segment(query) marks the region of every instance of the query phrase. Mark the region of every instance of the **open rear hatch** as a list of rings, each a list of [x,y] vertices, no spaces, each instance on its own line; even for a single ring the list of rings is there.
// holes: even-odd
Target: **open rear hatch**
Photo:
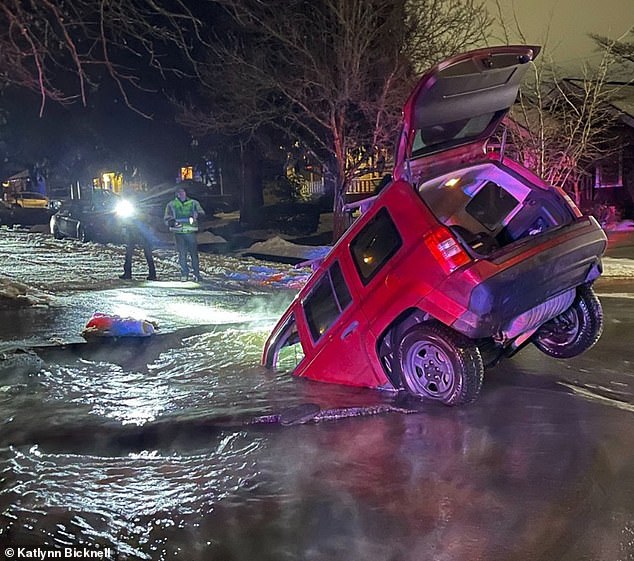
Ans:
[[[538,55],[539,46],[500,46],[472,51],[449,59],[439,64],[423,76],[408,99],[403,110],[403,123],[395,160],[394,177],[416,182],[419,178],[411,175],[411,164],[415,159],[417,169],[427,169],[438,166],[440,160],[451,159],[457,152],[463,156],[465,152],[482,153],[483,145],[497,127],[515,101],[521,82],[530,62]],[[439,158],[439,152],[444,152],[443,156]]]

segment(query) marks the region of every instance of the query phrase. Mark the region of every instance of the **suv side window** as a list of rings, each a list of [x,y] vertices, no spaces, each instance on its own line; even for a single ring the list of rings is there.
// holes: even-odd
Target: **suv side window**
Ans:
[[[292,314],[276,334],[270,346],[270,350],[267,356],[266,366],[283,370],[287,369],[292,371],[304,357],[299,335],[294,315]]]
[[[363,284],[367,285],[402,245],[402,239],[393,221],[385,206],[372,218],[361,232],[355,237],[350,246],[354,262]]]
[[[352,300],[350,293],[342,274],[339,262],[335,261],[331,267],[324,274],[303,303],[304,310],[313,340],[317,342],[320,338],[336,320]]]

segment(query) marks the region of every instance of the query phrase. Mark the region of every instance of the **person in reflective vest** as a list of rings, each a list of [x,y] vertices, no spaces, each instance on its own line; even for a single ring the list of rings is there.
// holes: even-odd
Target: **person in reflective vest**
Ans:
[[[182,187],[178,187],[175,192],[175,198],[166,205],[164,216],[164,222],[174,235],[181,272],[180,278],[184,281],[188,280],[190,271],[188,257],[191,258],[191,271],[195,281],[201,281],[196,233],[198,229],[198,218],[206,213],[198,201],[187,196],[186,190]]]

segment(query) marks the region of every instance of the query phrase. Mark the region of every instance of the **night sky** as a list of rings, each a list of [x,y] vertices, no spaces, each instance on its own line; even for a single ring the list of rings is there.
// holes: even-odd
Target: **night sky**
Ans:
[[[28,92],[4,92],[3,105],[9,109],[4,135],[8,147],[9,161],[2,163],[1,175],[6,176],[45,158],[62,176],[65,170],[77,170],[79,181],[86,182],[100,171],[116,171],[115,166],[127,163],[137,167],[150,185],[174,180],[179,168],[189,157],[190,136],[175,123],[173,108],[161,93],[138,93],[132,96],[136,107],[152,115],[153,119],[146,119],[126,106],[120,94],[109,83],[104,83],[100,90],[90,94],[86,108],[78,103],[68,106],[47,102],[43,117],[39,116],[39,97]],[[87,159],[93,162],[92,170],[80,173],[78,161]]]
[[[617,39],[634,26],[634,0],[530,0],[499,0],[509,30],[514,29],[514,11],[527,42],[545,46],[541,56],[552,58],[556,64],[565,68],[574,74],[581,64],[596,55],[596,45],[587,35],[593,33]],[[485,0],[486,7],[493,15],[497,14],[496,0]],[[490,44],[498,44],[503,36],[499,30],[495,33],[499,40],[491,40]],[[511,34],[511,40],[519,40],[517,34]]]

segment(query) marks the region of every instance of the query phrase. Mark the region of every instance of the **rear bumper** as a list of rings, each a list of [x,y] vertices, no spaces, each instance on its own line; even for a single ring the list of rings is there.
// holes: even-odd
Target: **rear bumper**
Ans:
[[[582,284],[594,281],[602,273],[601,258],[607,244],[607,237],[594,218],[584,217],[567,226],[535,238],[524,239],[496,254],[490,260],[475,262],[472,267],[459,273],[478,280],[471,291],[465,311],[451,326],[471,338],[485,338],[504,332],[516,317],[532,309],[553,297]],[[454,277],[448,283],[458,279]]]

